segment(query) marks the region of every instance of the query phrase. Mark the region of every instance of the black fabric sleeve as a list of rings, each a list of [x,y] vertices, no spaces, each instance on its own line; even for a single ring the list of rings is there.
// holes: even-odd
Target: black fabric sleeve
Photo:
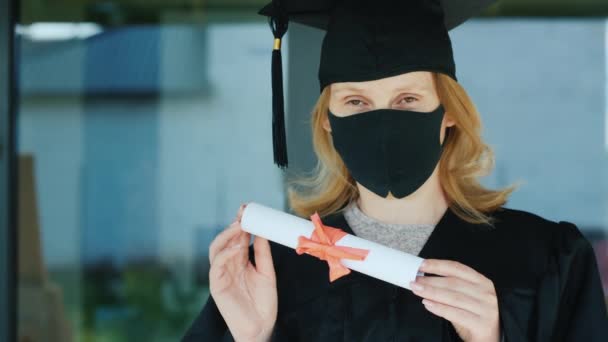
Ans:
[[[593,247],[573,223],[561,221],[549,227],[546,261],[546,270],[539,280],[537,288],[516,287],[505,289],[497,287],[501,325],[501,334],[504,342],[532,341],[549,341],[553,342],[568,341],[608,341],[608,321],[606,304]]]
[[[596,259],[592,245],[582,234],[575,224],[561,220],[559,237],[557,241],[556,266],[557,266],[559,298],[551,341],[608,341],[608,320],[605,300]]]
[[[235,342],[227,327],[211,295],[209,295],[208,300],[201,311],[183,337],[181,341],[184,342],[207,341],[230,342]]]

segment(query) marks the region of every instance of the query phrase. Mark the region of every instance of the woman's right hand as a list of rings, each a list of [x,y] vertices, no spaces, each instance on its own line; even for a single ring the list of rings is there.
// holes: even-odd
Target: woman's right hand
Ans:
[[[239,208],[236,220],[213,240],[209,249],[209,254],[211,267],[209,274],[211,294],[235,341],[268,341],[275,323],[277,314],[277,296],[275,272],[268,240],[255,236],[254,240],[255,266],[250,262],[248,248],[251,235],[241,229],[240,220],[246,204]]]

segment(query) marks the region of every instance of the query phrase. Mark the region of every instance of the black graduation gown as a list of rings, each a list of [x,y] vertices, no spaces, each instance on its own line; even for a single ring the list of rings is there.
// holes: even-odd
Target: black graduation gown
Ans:
[[[554,222],[528,212],[503,207],[492,214],[497,220],[494,228],[479,224],[472,224],[460,219],[450,208],[446,211],[419,254],[423,258],[448,259],[458,261],[473,268],[493,281],[498,299],[501,330],[506,341],[608,341],[608,321],[604,297],[594,252],[589,242],[574,224],[564,221]],[[427,311],[418,296],[407,290],[355,271],[333,282],[328,281],[328,263],[306,254],[297,255],[294,250],[271,242],[271,250],[277,276],[278,300],[278,315],[272,341],[461,341],[450,322]],[[232,337],[211,296],[181,341],[233,341]],[[322,218],[324,224],[342,229],[354,235],[340,211]]]

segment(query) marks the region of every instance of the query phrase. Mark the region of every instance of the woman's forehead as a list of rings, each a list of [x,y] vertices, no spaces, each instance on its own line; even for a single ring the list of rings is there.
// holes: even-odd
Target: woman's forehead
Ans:
[[[370,81],[354,82],[337,82],[332,84],[331,87],[332,93],[338,94],[344,92],[363,92],[380,87],[383,91],[391,90],[398,91],[427,91],[431,89],[433,85],[432,74],[427,71],[416,71]]]

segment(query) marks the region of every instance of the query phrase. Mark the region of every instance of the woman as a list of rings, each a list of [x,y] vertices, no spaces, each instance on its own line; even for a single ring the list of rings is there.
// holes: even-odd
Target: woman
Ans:
[[[425,258],[421,271],[426,273],[411,284],[412,291],[354,272],[333,282],[327,280],[327,263],[309,255],[297,255],[293,250],[257,237],[249,248],[250,235],[241,229],[240,218],[245,205],[241,206],[234,222],[215,238],[210,247],[210,299],[185,336],[183,341],[338,341],[604,341],[608,340],[608,324],[602,291],[592,247],[574,224],[565,221],[555,222],[525,211],[505,208],[506,200],[515,187],[498,190],[485,189],[476,178],[486,174],[492,166],[492,152],[482,141],[479,114],[464,90],[456,81],[450,65],[451,56],[437,65],[423,65],[415,62],[371,76],[343,78],[320,72],[322,93],[313,111],[312,128],[314,146],[319,162],[312,177],[299,179],[289,191],[290,206],[299,216],[308,217],[318,211],[325,224],[371,240],[382,241],[384,236],[366,228],[381,227],[401,238],[403,229],[423,227],[409,232],[422,235],[413,244],[399,243],[397,238],[381,242]],[[360,69],[347,67],[343,71],[347,76]],[[332,50],[324,48],[326,65]],[[331,70],[341,67],[333,63]],[[343,51],[333,53],[344,57]]]

